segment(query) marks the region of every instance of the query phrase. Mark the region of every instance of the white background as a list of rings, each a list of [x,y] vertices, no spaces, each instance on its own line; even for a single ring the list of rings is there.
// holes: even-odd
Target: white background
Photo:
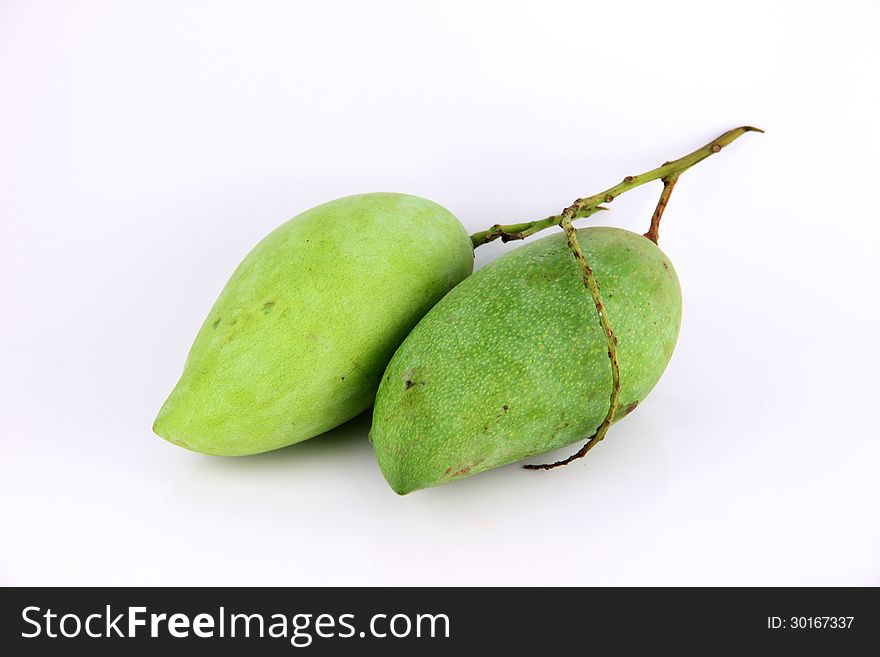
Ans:
[[[878,368],[878,163],[880,159],[880,2],[793,2],[421,3],[3,2],[0,7],[0,582],[7,584],[728,584],[880,584],[880,444],[876,419]],[[270,454],[233,460],[188,453],[152,435],[151,422],[177,377],[197,329],[235,265],[268,231],[306,208],[341,195],[382,190],[424,195],[448,207],[471,230],[553,214],[574,199],[676,157],[745,122],[768,131],[745,137],[681,178],[665,217],[661,240],[682,281],[685,310],[678,350],[656,391],[586,459],[556,473],[526,472],[514,465],[401,499],[384,484],[367,441],[368,414],[318,439]],[[645,231],[659,188],[635,190],[592,221]],[[478,266],[516,245],[495,244],[478,251]]]

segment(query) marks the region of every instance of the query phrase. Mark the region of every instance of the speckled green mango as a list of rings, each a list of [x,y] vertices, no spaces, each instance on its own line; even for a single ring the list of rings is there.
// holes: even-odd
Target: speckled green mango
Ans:
[[[372,437],[380,468],[392,488],[400,494],[448,482],[588,439],[607,414],[612,382],[606,344],[590,294],[583,285],[580,271],[561,233],[522,246],[491,263],[451,291],[418,324],[396,352],[383,377],[374,408]],[[677,275],[667,257],[651,240],[622,229],[596,227],[578,230],[579,241],[601,287],[609,318],[619,339],[618,350],[621,369],[621,393],[617,420],[633,410],[657,383],[672,354],[680,326],[681,296]]]
[[[394,351],[419,319],[447,292],[473,271],[473,252],[469,236],[458,220],[444,208],[426,199],[403,194],[377,193],[341,198],[313,208],[288,221],[260,242],[236,269],[201,328],[190,351],[182,377],[160,411],[153,428],[159,436],[189,449],[215,455],[245,455],[268,451],[314,437],[356,416],[372,404],[381,376]]]

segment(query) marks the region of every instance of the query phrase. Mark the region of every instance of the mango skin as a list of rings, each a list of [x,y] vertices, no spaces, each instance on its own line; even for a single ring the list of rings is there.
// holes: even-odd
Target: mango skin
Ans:
[[[269,451],[314,437],[356,416],[371,405],[383,371],[398,345],[428,309],[473,271],[473,250],[467,231],[451,213],[429,200],[405,194],[375,193],[339,198],[304,212],[273,231],[246,256],[221,293],[195,339],[180,380],[157,415],[153,430],[161,437],[191,450],[214,455],[246,455]]]
[[[441,484],[575,443],[581,443],[594,433],[608,411],[612,380],[605,339],[590,295],[561,232],[521,247],[492,262],[454,289],[425,316],[398,349],[385,372],[374,407],[372,440],[381,470],[393,490],[400,494]],[[673,352],[681,321],[681,290],[671,262],[654,243],[640,235],[616,228],[593,227],[579,230],[579,241],[600,285],[609,318],[617,335],[621,375],[621,395],[616,420],[633,410],[657,383]]]

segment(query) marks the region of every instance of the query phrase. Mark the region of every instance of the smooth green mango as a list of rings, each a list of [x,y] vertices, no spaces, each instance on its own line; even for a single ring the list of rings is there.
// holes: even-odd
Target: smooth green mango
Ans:
[[[473,271],[473,250],[467,231],[451,213],[429,200],[404,194],[376,193],[341,198],[313,208],[288,221],[260,242],[236,269],[201,328],[189,353],[183,374],[155,420],[154,432],[171,442],[199,452],[220,455],[245,455],[268,451],[311,438],[356,416],[372,404],[381,376],[394,351],[418,320],[445,294]]]
[[[381,470],[392,488],[400,494],[437,485],[588,439],[607,414],[612,381],[606,343],[590,293],[583,286],[580,271],[561,233],[525,245],[497,259],[452,290],[418,324],[393,356],[383,378],[374,407],[372,439]],[[656,384],[672,354],[680,326],[681,296],[678,279],[668,258],[651,240],[622,229],[596,227],[578,230],[579,241],[601,287],[609,319],[617,335],[621,375],[621,395],[616,420],[631,412]]]

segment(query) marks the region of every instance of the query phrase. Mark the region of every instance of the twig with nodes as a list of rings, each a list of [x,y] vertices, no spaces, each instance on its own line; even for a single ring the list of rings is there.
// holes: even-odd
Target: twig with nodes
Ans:
[[[565,465],[584,456],[597,444],[603,440],[614,419],[620,396],[620,367],[617,349],[617,338],[613,331],[601,294],[600,287],[578,241],[578,233],[573,224],[574,220],[588,217],[599,211],[608,209],[602,203],[610,203],[623,193],[654,180],[662,180],[663,188],[645,237],[658,244],[660,221],[679,176],[694,165],[716,153],[747,132],[764,130],[749,126],[742,126],[726,132],[704,146],[681,158],[667,162],[655,169],[639,175],[625,177],[620,183],[591,196],[578,199],[559,214],[536,221],[505,225],[497,224],[488,229],[470,235],[474,249],[500,238],[504,242],[523,239],[547,228],[558,226],[564,230],[568,247],[581,271],[583,284],[591,294],[606,341],[612,376],[612,388],[609,408],[605,417],[595,432],[579,451],[569,457],[551,464],[525,465],[524,469],[537,470],[548,470]]]

